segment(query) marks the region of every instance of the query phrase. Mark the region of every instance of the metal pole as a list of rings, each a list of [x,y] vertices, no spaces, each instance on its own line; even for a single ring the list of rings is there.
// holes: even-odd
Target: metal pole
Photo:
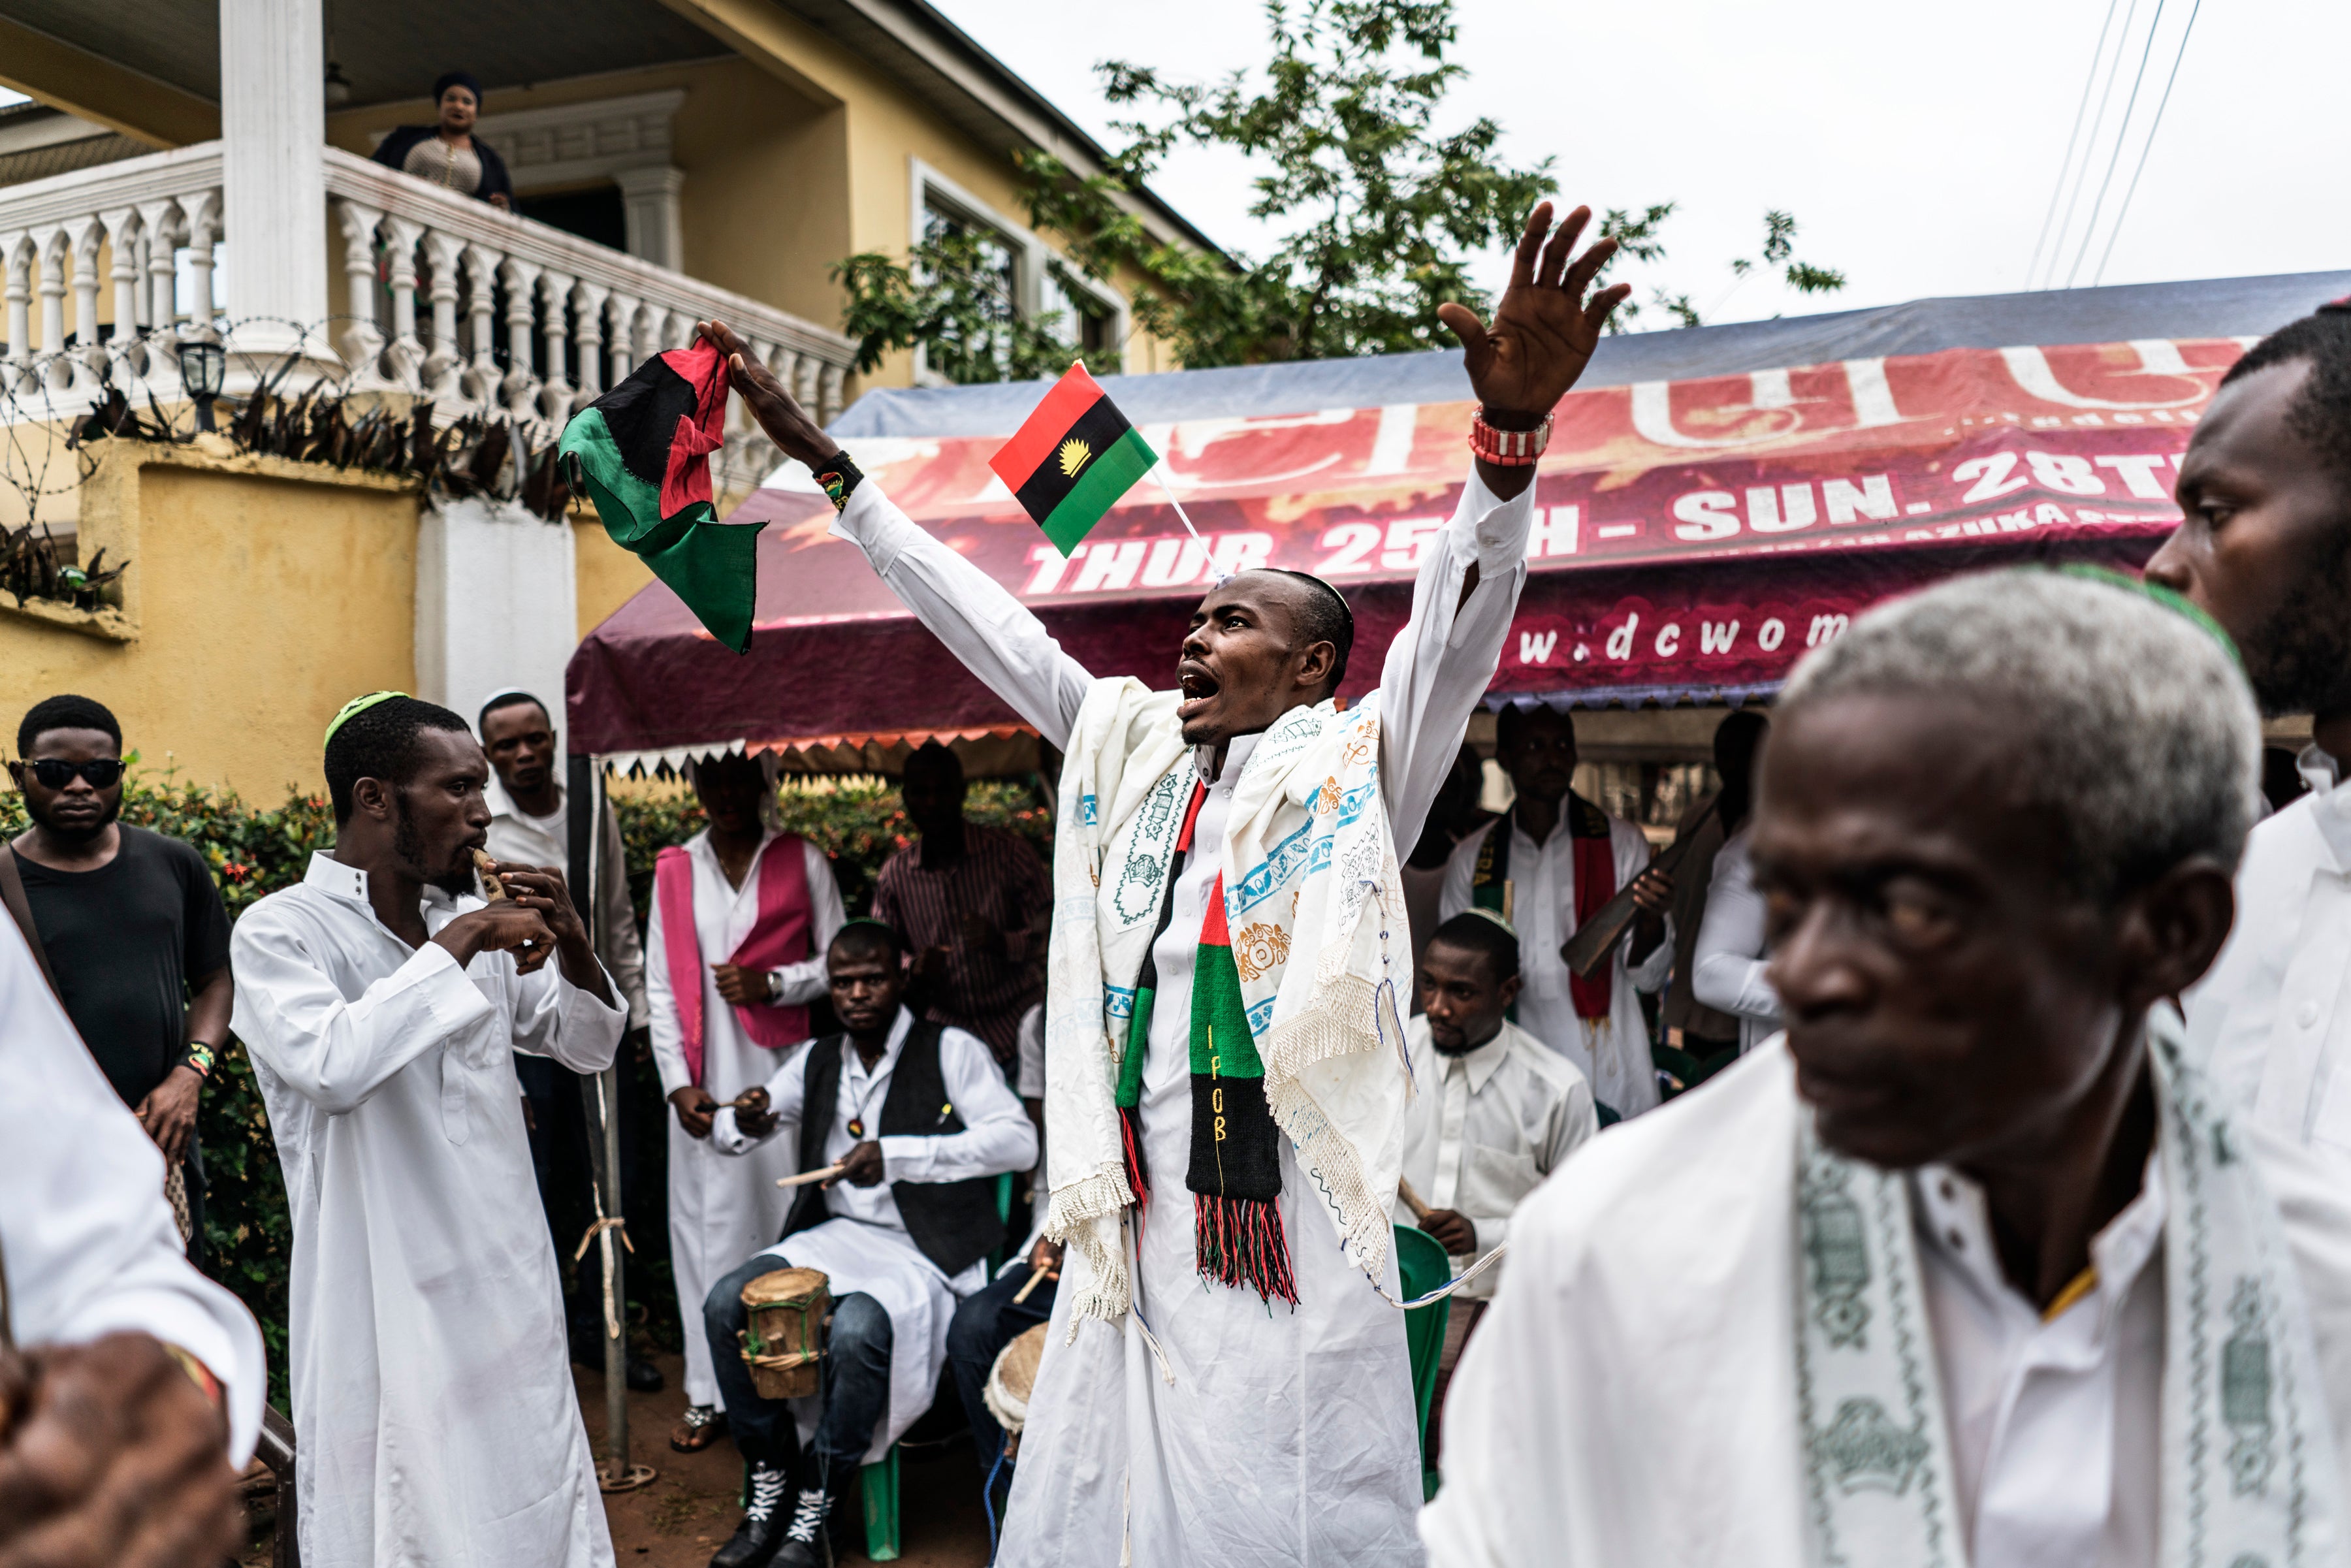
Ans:
[[[623,1214],[619,1177],[621,1166],[618,1120],[621,1068],[617,1060],[602,1072],[583,1077],[581,1101],[592,1171],[598,1223],[593,1242],[600,1263],[607,1411],[606,1462],[600,1469],[607,1490],[627,1484],[630,1474],[626,1368],[626,1316],[622,1241],[615,1229]],[[574,900],[593,937],[603,836],[600,826],[604,807],[601,773],[588,757],[574,753],[568,757],[567,822],[569,871]]]

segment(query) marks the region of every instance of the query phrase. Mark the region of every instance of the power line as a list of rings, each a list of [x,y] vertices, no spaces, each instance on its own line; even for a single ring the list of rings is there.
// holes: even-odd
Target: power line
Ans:
[[[2073,287],[2089,247],[2105,198],[2117,167],[2131,119],[2168,0],[2158,0],[2124,115],[2118,125],[2115,145],[2096,198],[2084,231],[2081,246],[2067,277],[2067,288]]]
[[[2041,231],[2028,266],[2026,287],[2031,287],[2060,204],[2097,75],[2097,69],[2120,0],[2110,0],[2085,77],[2080,101]]]
[[[2053,286],[2055,270],[2078,204],[2079,195],[2086,182],[2087,169],[2119,71],[2119,66],[2139,0],[2129,0],[2121,31],[2117,36],[2116,53],[2108,65],[2105,85],[2101,89],[2097,108],[2091,120],[2089,141],[2085,146],[2083,161],[2075,174],[2055,235],[2055,248],[2049,259],[2049,270],[2043,279],[2042,287]],[[2093,71],[2097,68],[2094,59]]]
[[[2094,287],[2101,282],[2145,168],[2179,71],[2188,44],[2200,9],[2201,0],[2196,0],[2186,25],[2171,70],[2157,109],[2131,181],[2116,215],[2115,222],[2093,280]]]

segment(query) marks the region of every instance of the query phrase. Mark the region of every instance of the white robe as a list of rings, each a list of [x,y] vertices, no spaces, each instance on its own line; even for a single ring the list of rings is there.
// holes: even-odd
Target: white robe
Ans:
[[[2328,755],[2313,746],[2299,759],[2313,790],[2254,827],[2236,876],[2236,925],[2213,967],[2184,999],[2189,1051],[2228,1098],[2281,1137],[2308,1145],[2351,1168],[2351,789]]]
[[[1790,1195],[1802,1106],[1785,1044],[1773,1039],[1694,1092],[1585,1145],[1517,1211],[1508,1275],[1455,1375],[1444,1423],[1445,1485],[1422,1517],[1421,1531],[1436,1568],[1606,1568],[1722,1564],[1810,1568],[1809,1498],[1798,1437],[1795,1341],[1797,1222]],[[2148,1229],[2162,1221],[2159,1184],[2113,1220],[2091,1249],[2103,1274],[2100,1296],[2044,1325],[2019,1298],[2024,1323],[2002,1326],[1971,1294],[1996,1273],[1960,1261],[1991,1240],[1979,1199],[1958,1183],[1949,1191],[1912,1181],[1914,1222],[1940,1238],[1921,1246],[1922,1273],[1960,1481],[1963,1533],[1984,1545],[1974,1568],[2043,1563],[2037,1545],[2072,1542],[2081,1568],[2118,1568],[2112,1543],[2151,1540],[2159,1495],[2150,1426],[2166,1352],[2144,1316],[2161,1318],[2162,1270],[2148,1268]],[[2238,1146],[2260,1163],[2307,1300],[2335,1434],[2351,1434],[2351,1200],[2311,1156],[2252,1128]]]
[[[789,1140],[768,1142],[740,1158],[728,1158],[680,1126],[674,1108],[664,1107],[667,1126],[667,1202],[673,1268],[682,1322],[697,1326],[710,1285],[778,1236],[793,1195],[774,1181],[797,1171],[796,1148]],[[748,936],[757,921],[760,867],[777,835],[771,832],[755,855],[739,888],[729,883],[704,831],[687,841],[699,950],[704,1030],[703,1087],[720,1102],[768,1081],[794,1048],[767,1049],[747,1039],[731,1004],[720,998],[709,966],[725,961]],[[843,922],[842,904],[829,861],[816,844],[802,841],[810,916],[810,957],[772,971],[778,1005],[806,1005],[827,992],[825,949]],[[652,1048],[664,1097],[693,1082],[687,1069],[658,897],[648,920],[645,974]],[[716,1406],[720,1398],[705,1337],[696,1331],[685,1333],[685,1391],[690,1405]]]
[[[1605,1019],[1587,1020],[1576,1013],[1570,988],[1572,976],[1560,950],[1577,930],[1573,845],[1562,799],[1561,819],[1540,847],[1518,827],[1515,810],[1464,838],[1447,862],[1440,904],[1441,918],[1449,919],[1471,907],[1476,861],[1490,831],[1511,832],[1508,875],[1513,885],[1511,919],[1521,939],[1522,989],[1515,1009],[1518,1026],[1575,1066],[1590,1083],[1595,1099],[1626,1119],[1656,1107],[1661,1100],[1646,1024],[1637,993],[1662,989],[1669,978],[1676,945],[1671,928],[1639,965],[1630,963],[1631,932],[1611,951],[1611,1006]],[[1611,816],[1611,843],[1618,889],[1627,886],[1647,868],[1653,852],[1638,827]]]
[[[363,873],[317,853],[304,883],[263,898],[239,919],[232,936],[235,1030],[250,1054],[281,1158],[293,1226],[289,1351],[303,1560],[313,1568],[410,1563],[442,1568],[587,1568],[613,1562],[601,1502],[571,1378],[557,1266],[533,1176],[512,1055],[523,1049],[587,1073],[610,1065],[628,1016],[563,980],[556,961],[523,977],[507,953],[483,954],[464,969],[437,944],[412,950],[375,917]],[[431,892],[423,904],[426,927],[434,933],[481,901]]]
[[[115,1333],[143,1333],[188,1352],[222,1383],[229,1422],[228,1459],[241,1468],[254,1448],[267,1380],[260,1332],[244,1304],[188,1264],[163,1191],[164,1166],[159,1151],[107,1082],[42,977],[15,923],[0,915],[0,1270],[13,1333],[21,1346],[86,1343]]]
[[[1090,1321],[1068,1342],[1072,1291],[1060,1292],[1007,1515],[999,1563],[1159,1568],[1205,1562],[1377,1567],[1421,1561],[1411,1523],[1420,1495],[1418,1444],[1402,1317],[1343,1256],[1334,1224],[1284,1141],[1280,1210],[1301,1305],[1270,1309],[1252,1292],[1203,1284],[1196,1267],[1190,1205],[1181,1181],[1191,1154],[1188,1024],[1193,959],[1207,893],[1218,867],[1232,790],[1255,737],[1236,738],[1198,815],[1170,930],[1154,948],[1159,980],[1141,1109],[1148,1164],[1162,1183],[1144,1221],[1133,1313],[1117,1325]],[[1415,587],[1413,617],[1387,650],[1381,682],[1381,777],[1399,854],[1408,852],[1458,753],[1470,711],[1491,678],[1523,579],[1532,490],[1501,502],[1472,474],[1452,521],[1431,540]],[[888,586],[956,655],[1055,746],[1063,746],[1092,679],[1008,592],[905,518],[869,479],[853,494],[834,531],[859,543]],[[1171,1386],[1144,1336],[1146,1325],[1176,1375]],[[1465,605],[1460,590],[1473,563],[1480,580]]]
[[[955,1182],[1026,1168],[1037,1159],[1036,1132],[986,1044],[961,1029],[944,1029],[939,1046],[941,1076],[949,1100],[966,1124],[962,1132],[942,1135],[854,1134],[848,1128],[852,1118],[875,1128],[914,1017],[902,1007],[881,1057],[870,1071],[852,1042],[841,1040],[842,1069],[833,1106],[805,1104],[806,1051],[794,1052],[766,1085],[778,1124],[759,1141],[744,1137],[729,1107],[715,1118],[712,1144],[725,1155],[783,1144],[797,1148],[803,1118],[817,1113],[829,1121],[821,1157],[835,1164],[868,1135],[881,1143],[884,1178],[871,1187],[835,1182],[823,1193],[831,1218],[764,1249],[778,1267],[803,1267],[825,1272],[833,1299],[862,1292],[873,1298],[892,1320],[893,1345],[888,1405],[863,1462],[879,1463],[909,1426],[929,1407],[946,1358],[946,1334],[956,1304],[987,1283],[987,1260],[977,1260],[950,1279],[923,1253],[907,1233],[893,1187],[896,1182]],[[813,1437],[821,1402],[812,1398],[795,1403],[803,1442]]]

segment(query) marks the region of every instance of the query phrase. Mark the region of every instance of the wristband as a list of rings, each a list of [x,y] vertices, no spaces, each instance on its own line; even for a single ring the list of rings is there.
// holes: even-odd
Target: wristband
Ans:
[[[1481,408],[1474,416],[1468,442],[1478,459],[1503,467],[1532,466],[1547,448],[1554,419],[1548,413],[1532,431],[1505,431],[1488,423]]]
[[[215,1049],[204,1041],[191,1041],[187,1049],[186,1064],[198,1072],[200,1078],[208,1078],[216,1064]]]
[[[848,500],[864,476],[845,451],[840,451],[813,468],[814,476],[834,506],[837,513],[844,509]]]

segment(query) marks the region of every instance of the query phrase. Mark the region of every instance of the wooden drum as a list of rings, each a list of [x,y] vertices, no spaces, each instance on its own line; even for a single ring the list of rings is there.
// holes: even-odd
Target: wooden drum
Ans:
[[[1049,1325],[1038,1322],[1008,1343],[995,1362],[983,1393],[984,1404],[1008,1434],[1005,1457],[1017,1459],[1021,1435],[1025,1427],[1030,1396],[1046,1343]]]
[[[817,1396],[820,1389],[825,1326],[831,1305],[828,1277],[820,1270],[785,1267],[757,1277],[743,1288],[740,1298],[747,1310],[748,1327],[738,1337],[740,1354],[751,1372],[758,1392],[766,1398],[783,1399]]]

